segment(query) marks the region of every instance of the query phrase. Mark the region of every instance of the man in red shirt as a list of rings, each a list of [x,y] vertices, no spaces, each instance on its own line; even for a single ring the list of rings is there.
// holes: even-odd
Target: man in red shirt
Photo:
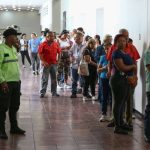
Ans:
[[[129,126],[130,127],[132,128],[132,116],[133,104],[133,100],[134,88],[131,88],[131,91],[129,97],[127,101],[126,112],[126,122]],[[140,56],[136,48],[133,44],[129,43],[126,46],[126,50],[125,48],[126,53],[130,55],[130,56],[133,60],[135,64],[137,64],[137,60],[141,57]],[[113,74],[112,59],[112,54],[117,48],[115,44],[115,40],[114,43],[111,48],[107,54],[107,56],[106,57],[109,62],[108,72],[108,76],[114,75]],[[127,29],[121,29],[120,28],[119,33],[124,35],[126,38],[128,42],[129,39],[129,33]],[[111,126],[113,123],[111,125],[111,123],[107,126]]]
[[[60,48],[58,44],[54,41],[55,37],[54,32],[50,31],[47,31],[46,36],[46,41],[45,41],[42,43],[40,45],[38,50],[39,56],[41,60],[43,68],[42,79],[41,84],[40,97],[43,98],[46,92],[48,83],[49,74],[50,74],[51,80],[51,90],[52,96],[60,96],[57,93],[57,84],[56,77],[57,63],[57,59],[61,49]]]

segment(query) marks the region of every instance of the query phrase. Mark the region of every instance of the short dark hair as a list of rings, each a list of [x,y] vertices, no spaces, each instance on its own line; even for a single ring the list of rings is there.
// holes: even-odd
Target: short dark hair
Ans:
[[[117,34],[114,39],[114,45],[117,43],[119,38],[122,37],[126,39],[126,37],[122,34]]]

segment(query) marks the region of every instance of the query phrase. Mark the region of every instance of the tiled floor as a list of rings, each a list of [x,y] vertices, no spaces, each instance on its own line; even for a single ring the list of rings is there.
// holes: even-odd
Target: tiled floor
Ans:
[[[8,140],[0,140],[0,150],[150,150],[150,144],[145,143],[143,137],[143,125],[141,121],[137,119],[134,120],[134,131],[128,135],[117,135],[113,133],[113,128],[106,127],[107,123],[101,123],[98,121],[99,115],[99,102],[92,103],[91,101],[84,103],[83,102],[80,94],[78,99],[69,99],[70,93],[69,91],[61,91],[59,92],[61,96],[58,98],[52,98],[49,89],[46,95],[48,97],[41,99],[39,98],[39,94],[40,76],[33,76],[31,72],[28,68],[22,69],[22,88],[21,105],[20,110],[18,115],[19,119],[19,123],[22,128],[26,130],[26,136],[13,136],[9,134],[9,123],[7,120],[7,131],[9,138]]]

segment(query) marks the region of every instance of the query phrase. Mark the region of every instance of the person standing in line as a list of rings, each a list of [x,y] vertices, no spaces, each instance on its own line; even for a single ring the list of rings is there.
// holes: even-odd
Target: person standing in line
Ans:
[[[92,100],[96,100],[95,93],[96,80],[97,74],[97,64],[95,58],[94,60],[95,52],[95,47],[96,43],[94,39],[91,38],[87,43],[87,45],[83,51],[82,55],[84,60],[88,63],[89,76],[82,76],[84,80],[83,93],[83,101],[85,101],[89,99],[89,97],[88,88],[90,87],[91,92],[92,96]]]
[[[22,64],[24,69],[25,67],[25,59],[24,61],[25,57],[25,55],[31,67],[31,61],[28,51],[28,42],[26,38],[26,34],[24,33],[23,33],[20,40],[20,47],[21,45],[20,50],[21,55],[22,59]]]
[[[13,134],[23,134],[26,132],[25,131],[19,128],[18,125],[17,117],[17,113],[19,109],[20,103],[20,79],[19,66],[18,62],[17,51],[14,45],[16,45],[17,41],[17,35],[20,35],[17,31],[11,28],[8,29],[3,32],[3,35],[5,39],[5,43],[1,44],[0,45],[0,139],[8,139],[8,137],[5,131],[5,127],[6,113],[9,109],[9,118],[11,127],[10,128],[10,133]]]
[[[49,76],[50,74],[51,80],[51,90],[52,96],[54,96],[58,97],[60,95],[58,94],[57,93],[57,81],[56,77],[57,65],[57,59],[59,56],[61,50],[57,42],[54,41],[55,38],[54,33],[55,32],[49,31],[46,34],[46,40],[42,43],[40,45],[38,50],[39,56],[41,60],[43,66],[43,70],[41,82],[40,98],[44,98],[44,97],[46,93],[48,82]]]
[[[80,75],[78,73],[78,69],[80,61],[81,61],[83,49],[87,46],[84,44],[83,43],[83,34],[81,32],[77,32],[74,36],[75,43],[73,45],[70,50],[70,56],[72,68],[71,67],[72,73],[72,93],[70,97],[73,98],[77,98],[77,83],[80,77]]]
[[[40,63],[38,55],[38,48],[40,44],[40,42],[39,37],[38,39],[35,33],[32,33],[31,36],[31,38],[28,43],[28,46],[31,52],[32,63],[33,73],[35,75],[39,75],[39,67]],[[35,65],[36,62],[36,67]]]
[[[144,54],[144,62],[146,74],[146,91],[147,99],[147,103],[145,111],[144,120],[144,133],[145,141],[149,143],[150,143],[150,47],[149,47]]]
[[[101,122],[103,122],[108,121],[107,110],[108,103],[110,103],[110,109],[112,104],[111,103],[112,99],[111,95],[111,91],[109,83],[109,78],[107,77],[108,67],[108,62],[106,58],[107,53],[110,47],[111,47],[111,43],[103,43],[104,48],[105,52],[105,55],[100,56],[100,61],[98,65],[97,71],[99,76],[101,80],[101,91],[98,91],[98,93],[100,92],[102,93],[101,100],[101,106],[102,114],[99,120]]]
[[[58,66],[57,70],[58,70],[57,78],[58,82],[58,86],[61,88],[62,87],[67,88],[71,88],[68,84],[69,69],[70,65],[70,60],[69,51],[71,47],[70,40],[68,38],[68,33],[70,33],[66,30],[63,30],[59,37],[58,42],[59,45],[61,49],[61,52],[60,57],[58,62]],[[64,86],[62,86],[61,82],[61,78],[64,78]]]
[[[129,33],[127,29],[121,29],[120,28],[119,33],[126,37],[127,43],[125,48],[125,52],[130,55],[130,56],[135,64],[137,65],[137,62],[140,57],[140,56],[136,48],[133,44],[129,43]],[[132,121],[133,105],[133,96],[135,87],[131,87],[133,88],[130,88],[129,96],[127,101],[126,104],[126,110],[125,114],[126,112],[125,119],[126,117],[126,122],[131,129],[132,131],[133,129]],[[113,64],[112,61],[112,54],[116,49],[117,51],[117,47],[115,43],[114,43],[109,51],[108,50],[107,57],[106,55],[108,62],[109,60],[108,67],[108,76],[110,76],[114,74],[114,68],[112,64]],[[112,117],[112,121],[108,124],[108,127],[114,127],[114,122]],[[137,75],[137,72],[135,72],[135,75]],[[113,106],[113,102],[112,100],[112,104]]]

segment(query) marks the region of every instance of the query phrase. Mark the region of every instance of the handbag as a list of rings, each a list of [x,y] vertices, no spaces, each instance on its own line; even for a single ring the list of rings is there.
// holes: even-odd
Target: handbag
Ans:
[[[138,77],[135,75],[131,76],[127,76],[127,80],[131,87],[135,87],[137,85]]]
[[[89,76],[89,74],[88,63],[86,62],[82,59],[81,59],[78,69],[78,74],[84,76]]]

